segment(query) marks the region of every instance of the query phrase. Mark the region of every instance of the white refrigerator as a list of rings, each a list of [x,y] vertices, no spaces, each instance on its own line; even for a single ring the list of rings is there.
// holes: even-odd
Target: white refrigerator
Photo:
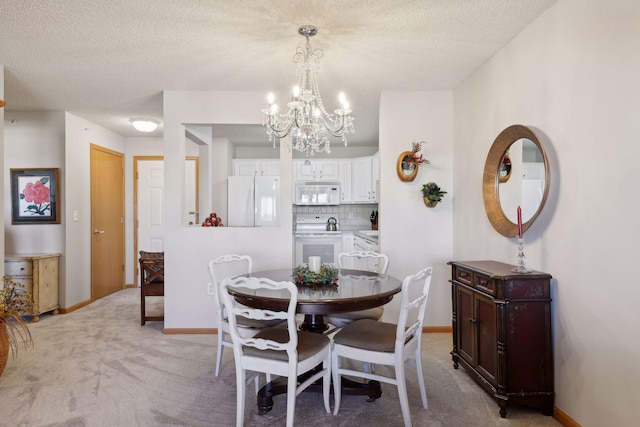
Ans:
[[[228,226],[245,227],[274,227],[280,225],[280,177],[266,176],[257,177],[245,176],[228,176],[228,213],[226,222]]]

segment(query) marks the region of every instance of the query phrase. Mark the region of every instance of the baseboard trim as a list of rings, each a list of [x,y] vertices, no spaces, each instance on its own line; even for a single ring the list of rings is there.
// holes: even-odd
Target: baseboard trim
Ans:
[[[568,415],[557,407],[555,406],[554,405],[553,418],[555,419],[561,424],[566,427],[583,427],[579,423],[574,420]]]
[[[452,326],[423,326],[422,332],[425,333],[452,333]]]
[[[64,308],[59,308],[58,310],[60,314],[67,314],[88,305],[92,302],[94,302],[91,300],[87,300],[83,302],[82,302],[70,307]]]
[[[137,285],[133,284],[125,284],[125,289],[132,288],[134,288],[139,287]]]
[[[217,328],[164,328],[162,332],[165,334],[217,334],[218,332]]]

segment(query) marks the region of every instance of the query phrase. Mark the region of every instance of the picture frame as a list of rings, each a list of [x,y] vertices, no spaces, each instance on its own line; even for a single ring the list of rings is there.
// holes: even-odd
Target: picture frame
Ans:
[[[12,224],[60,224],[59,185],[59,168],[41,168],[19,169],[10,168],[11,182]]]

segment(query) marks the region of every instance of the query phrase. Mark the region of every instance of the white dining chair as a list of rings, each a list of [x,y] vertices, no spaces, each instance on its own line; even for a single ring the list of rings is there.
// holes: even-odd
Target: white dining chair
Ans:
[[[411,360],[415,361],[423,408],[428,409],[427,399],[423,374],[421,354],[422,329],[433,269],[429,267],[407,277],[403,281],[401,294],[402,298],[399,318],[397,324],[386,323],[368,319],[357,320],[344,327],[333,337],[332,350],[332,369],[335,405],[333,414],[338,415],[341,402],[341,379],[343,375],[354,376],[396,385],[398,392],[405,427],[411,427],[411,418],[408,400],[404,366],[405,362]],[[356,370],[347,366],[340,366],[344,358],[379,365],[388,365],[392,367],[393,376],[388,376],[377,373]],[[418,296],[414,298],[410,295],[415,293],[414,287],[419,289]]]
[[[214,259],[210,260],[208,266],[209,276],[214,288],[214,303],[219,326],[218,331],[217,353],[216,368],[215,375],[219,377],[223,355],[224,347],[234,347],[229,336],[229,323],[223,309],[220,293],[220,280],[223,278],[252,273],[252,258],[247,255],[227,254]],[[252,336],[259,332],[262,328],[276,325],[284,322],[277,320],[269,321],[246,321],[241,323],[240,333],[246,337]]]
[[[338,264],[341,269],[346,268],[374,272],[381,274],[386,274],[389,264],[389,259],[387,255],[370,251],[355,251],[351,252],[343,252],[338,255]],[[325,317],[328,322],[340,329],[355,320],[362,319],[370,319],[377,320],[381,318],[385,309],[381,306],[369,309],[351,312],[341,313],[335,313]]]
[[[233,345],[236,372],[237,402],[236,426],[243,427],[247,376],[247,371],[267,374],[268,379],[273,375],[287,377],[287,411],[286,426],[290,427],[294,425],[296,395],[321,378],[323,379],[323,397],[325,409],[330,414],[329,402],[331,378],[331,346],[329,338],[322,334],[304,331],[298,331],[295,319],[298,290],[292,282],[278,282],[265,278],[245,277],[223,279],[221,285],[223,305],[227,313]],[[241,287],[255,290],[264,289],[282,293],[279,298],[288,300],[286,312],[253,308],[240,305],[226,290],[230,287]],[[265,328],[252,337],[243,337],[240,333],[239,318],[258,321],[268,319],[277,319],[286,320],[288,328],[278,327]],[[298,384],[298,375],[309,373],[308,377]]]

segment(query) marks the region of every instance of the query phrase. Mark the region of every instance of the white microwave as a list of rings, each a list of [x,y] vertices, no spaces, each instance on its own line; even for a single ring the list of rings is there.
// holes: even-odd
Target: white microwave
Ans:
[[[294,204],[297,205],[307,206],[330,205],[340,205],[340,183],[334,183],[302,182],[296,182],[294,188]]]

